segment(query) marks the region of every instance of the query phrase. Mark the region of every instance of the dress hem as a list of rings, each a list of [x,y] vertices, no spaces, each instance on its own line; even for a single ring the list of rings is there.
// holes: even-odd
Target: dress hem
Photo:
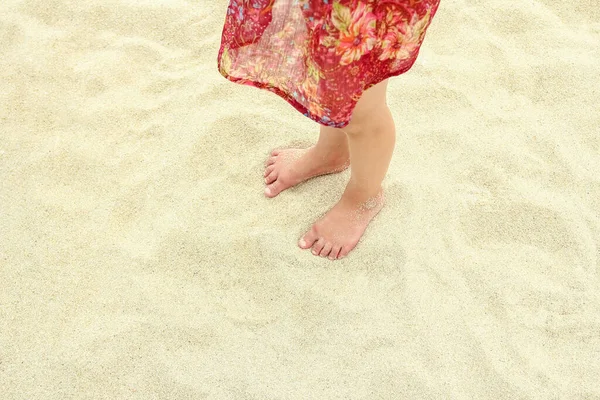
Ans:
[[[287,102],[298,111],[302,113],[303,115],[320,124],[325,126],[337,128],[344,128],[349,124],[350,120],[346,121],[338,122],[331,120],[327,122],[323,121],[323,117],[318,117],[313,114],[303,105],[297,101],[287,92],[276,86],[271,85],[267,83],[254,81],[249,79],[237,77],[224,73],[221,67],[221,57],[223,49],[222,47],[219,52],[218,65],[219,73],[225,78],[232,82],[261,89],[267,90],[277,95]],[[368,86],[369,88],[391,77],[400,75],[410,70],[416,61],[416,56],[411,63],[398,71],[390,72],[382,76],[378,80],[371,82]],[[351,110],[353,110],[358,102],[358,101],[351,101],[352,106]],[[367,89],[363,89],[362,91],[356,93],[356,94],[360,93],[359,99]]]

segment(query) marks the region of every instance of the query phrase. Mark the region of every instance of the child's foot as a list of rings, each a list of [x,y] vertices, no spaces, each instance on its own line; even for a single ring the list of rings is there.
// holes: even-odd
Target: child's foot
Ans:
[[[324,154],[314,146],[306,149],[296,149],[296,148],[273,150],[270,157],[267,162],[267,166],[264,175],[266,184],[265,193],[266,197],[275,197],[282,191],[310,178],[321,175],[340,172],[346,169],[350,164],[348,153],[331,154],[333,153]]]
[[[343,258],[356,246],[371,220],[383,207],[385,200],[382,189],[373,197],[361,196],[360,192],[354,192],[347,188],[339,202],[322,218],[313,224],[312,228],[299,240],[298,246],[304,249],[312,248],[312,254],[323,257],[327,257],[332,260]]]

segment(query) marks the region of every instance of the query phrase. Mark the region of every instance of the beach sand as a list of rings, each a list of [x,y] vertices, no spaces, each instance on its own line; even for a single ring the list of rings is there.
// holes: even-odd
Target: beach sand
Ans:
[[[600,10],[591,0],[526,2],[442,0],[413,69],[389,83],[389,101],[397,126],[396,150],[384,185],[388,202],[348,258],[333,262],[300,249],[296,240],[340,197],[350,173],[315,178],[270,199],[263,196],[263,164],[271,148],[289,145],[307,146],[318,138],[318,126],[273,93],[229,82],[219,74],[216,64],[227,0],[109,0],[1,0],[0,19],[0,397],[4,399],[600,399]]]

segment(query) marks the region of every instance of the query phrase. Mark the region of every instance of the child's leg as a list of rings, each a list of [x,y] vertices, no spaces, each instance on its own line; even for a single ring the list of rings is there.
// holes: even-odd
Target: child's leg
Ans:
[[[349,160],[349,155],[348,138],[345,132],[341,129],[320,125],[320,133],[319,138],[315,147],[319,152],[325,156],[346,156]]]
[[[332,259],[341,258],[354,248],[371,220],[383,206],[384,199],[381,185],[390,163],[395,143],[395,125],[386,101],[387,80],[365,91],[355,108],[351,122],[344,130],[348,135],[352,171],[350,180],[340,201],[321,219],[315,223],[299,242],[299,246],[306,249],[312,247],[313,254]]]
[[[345,132],[339,129],[321,125],[319,138],[317,144],[307,149],[279,149],[272,152],[267,164],[264,174],[266,184],[265,193],[266,197],[274,197],[284,190],[312,177],[320,175],[344,171],[349,165],[349,157],[348,138]]]
[[[349,145],[351,160],[351,178],[345,191],[350,195],[357,196],[357,200],[364,201],[377,195],[381,188],[381,184],[387,172],[392,156],[395,145],[395,126],[394,121],[386,101],[386,95],[388,79],[366,91],[359,101],[353,113],[352,120],[348,126],[344,129],[349,139]]]

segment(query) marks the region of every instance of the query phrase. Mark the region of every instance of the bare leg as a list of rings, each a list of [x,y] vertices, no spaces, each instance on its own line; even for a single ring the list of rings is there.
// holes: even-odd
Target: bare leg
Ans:
[[[284,190],[301,182],[316,176],[343,171],[349,166],[349,158],[348,139],[346,133],[339,129],[321,125],[319,138],[317,144],[306,149],[277,149],[272,152],[267,164],[264,175],[266,184],[265,193],[266,197],[274,197]]]
[[[342,198],[325,216],[315,223],[299,242],[299,246],[305,249],[312,248],[313,254],[334,259],[345,257],[357,244],[372,218],[380,211],[385,201],[381,185],[391,161],[395,143],[395,125],[386,101],[387,79],[365,91],[356,106],[350,123],[343,129],[348,136],[351,164],[351,177]]]

